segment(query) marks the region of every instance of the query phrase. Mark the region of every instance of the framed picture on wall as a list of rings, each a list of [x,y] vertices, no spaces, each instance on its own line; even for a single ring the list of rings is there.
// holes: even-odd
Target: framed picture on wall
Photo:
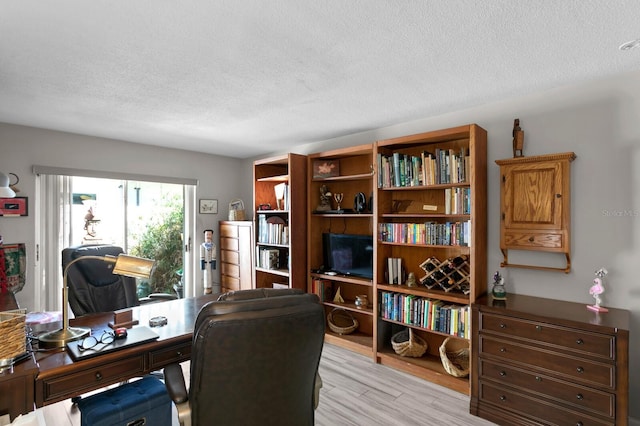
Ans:
[[[313,178],[323,178],[334,177],[339,176],[339,160],[314,160],[313,165]]]
[[[0,216],[28,216],[28,197],[16,197],[14,198],[0,198]]]
[[[214,199],[200,199],[199,202],[199,213],[202,214],[217,214],[218,212],[218,201]]]

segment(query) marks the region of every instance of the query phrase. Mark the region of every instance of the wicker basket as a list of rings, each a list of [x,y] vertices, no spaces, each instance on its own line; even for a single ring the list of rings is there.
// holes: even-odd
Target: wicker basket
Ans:
[[[429,345],[422,338],[414,334],[413,329],[409,327],[408,331],[406,330],[397,333],[392,336],[391,343],[394,350],[398,355],[409,357],[421,357],[426,351]]]
[[[241,221],[245,220],[245,215],[244,204],[242,200],[238,199],[233,199],[229,204],[229,221]]]
[[[345,310],[340,308],[335,308],[328,314],[327,318],[328,324],[330,329],[334,332],[342,335],[351,333],[357,329],[359,325],[358,321],[351,314]]]
[[[0,312],[0,336],[2,336],[3,343],[0,347],[0,360],[14,358],[22,354],[26,351],[26,335],[25,331],[26,313],[25,309],[15,310]]]
[[[469,341],[448,337],[443,342],[439,349],[440,357],[445,370],[449,374],[455,377],[465,377],[469,375],[470,367],[470,362],[469,355],[470,351],[469,346]]]

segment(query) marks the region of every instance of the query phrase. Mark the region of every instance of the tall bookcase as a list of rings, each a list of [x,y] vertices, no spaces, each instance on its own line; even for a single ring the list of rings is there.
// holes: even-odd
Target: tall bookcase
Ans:
[[[307,160],[305,155],[289,154],[254,161],[253,167],[254,183],[254,202],[255,268],[255,288],[266,288],[283,286],[306,290],[307,276],[307,209]],[[276,187],[281,191],[281,199],[277,200]]]
[[[346,274],[331,275],[324,264],[323,247],[323,234],[346,234],[371,236],[371,251],[375,250],[374,214],[370,208],[376,209],[371,199],[374,193],[374,172],[373,143],[357,146],[312,154],[308,156],[308,264],[311,271],[308,283],[308,291],[319,294],[328,316],[334,309],[342,309],[358,321],[358,328],[352,334],[337,334],[327,326],[326,341],[368,356],[375,360],[374,334],[375,330],[374,288],[372,279]],[[323,185],[332,194],[329,198],[329,211],[322,210],[320,198]],[[366,295],[369,302],[368,306],[355,306],[356,296]],[[359,193],[364,194],[365,203],[357,209],[353,202]],[[344,194],[339,211],[333,194]],[[334,297],[339,290],[344,303],[334,302]],[[342,260],[350,259],[351,253]],[[372,262],[375,257],[372,253]]]
[[[375,332],[377,357],[379,362],[464,393],[469,393],[469,379],[450,376],[443,367],[438,349],[446,338],[462,340],[471,339],[469,306],[487,290],[486,241],[486,149],[487,132],[475,124],[378,141],[375,146],[376,170],[375,200],[376,254],[374,281],[377,328]],[[403,357],[396,354],[391,345],[392,335],[407,328],[428,343],[426,355],[417,358]],[[416,286],[406,285],[409,272],[415,276]]]

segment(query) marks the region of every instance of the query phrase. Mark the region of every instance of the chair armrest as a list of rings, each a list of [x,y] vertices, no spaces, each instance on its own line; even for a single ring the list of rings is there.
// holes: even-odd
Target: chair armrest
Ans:
[[[171,364],[164,368],[165,385],[170,396],[174,403],[179,404],[188,401],[188,393],[186,387],[182,369],[180,364],[174,363],[176,364]]]

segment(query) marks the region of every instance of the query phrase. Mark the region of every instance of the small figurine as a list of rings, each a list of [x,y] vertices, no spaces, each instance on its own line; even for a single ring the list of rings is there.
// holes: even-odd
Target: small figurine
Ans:
[[[407,279],[406,285],[409,287],[415,287],[417,286],[415,274],[412,272],[410,272]]]
[[[596,277],[593,281],[593,285],[589,288],[589,294],[593,296],[595,300],[595,305],[587,305],[588,309],[598,312],[608,312],[608,309],[600,306],[601,302],[601,297],[599,296],[605,292],[604,283],[604,278],[608,272],[605,268],[599,268],[595,273]]]
[[[499,271],[496,271],[493,277],[494,283],[493,281],[492,295],[494,300],[506,300],[506,292],[504,284],[504,279],[501,275]]]
[[[512,133],[513,137],[513,154],[514,158],[519,157],[523,157],[524,136],[524,132],[525,131],[521,130],[519,119],[514,119],[514,125]]]
[[[341,289],[339,286],[338,289],[334,296],[333,301],[335,303],[344,303],[344,300],[340,293],[341,293]]]
[[[331,210],[331,200],[332,194],[328,189],[327,185],[321,185],[319,189],[320,193],[320,203],[315,211],[327,211]]]

